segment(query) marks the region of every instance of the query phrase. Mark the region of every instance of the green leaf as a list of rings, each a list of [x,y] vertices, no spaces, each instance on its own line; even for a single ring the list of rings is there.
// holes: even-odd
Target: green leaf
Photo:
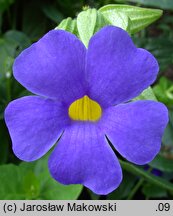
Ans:
[[[83,187],[82,185],[70,185],[66,186],[61,184],[57,182],[49,176],[49,178],[47,173],[41,174],[38,178],[40,182],[43,181],[45,181],[41,188],[40,195],[41,199],[52,200],[76,200],[81,192],[81,191]],[[46,181],[44,180],[47,179]]]
[[[169,119],[172,126],[173,126],[173,109],[170,109],[169,112]]]
[[[173,161],[169,159],[165,158],[162,156],[161,155],[157,155],[157,156],[152,162],[151,161],[149,165],[154,168],[161,170],[159,171],[168,172],[173,172]]]
[[[145,35],[135,35],[133,36],[133,40],[138,47],[142,47],[146,49],[152,53],[155,56],[159,63],[160,69],[161,72],[167,70],[167,69],[169,66],[169,65],[173,64],[173,39],[172,41],[173,33],[171,28],[170,26],[168,31],[167,29],[167,33],[165,30],[161,30],[162,34],[160,34],[160,36],[149,37],[144,34]],[[165,26],[173,25],[173,20],[169,25],[169,23]],[[159,30],[158,27],[157,29]],[[163,22],[165,22],[164,20]],[[165,39],[166,37],[166,41]]]
[[[87,48],[90,39],[93,35],[95,33],[103,27],[107,25],[114,25],[120,27],[125,30],[131,33],[134,33],[144,28],[153,22],[161,16],[162,12],[161,10],[149,9],[147,9],[136,7],[125,5],[108,5],[99,9],[99,12],[95,9],[90,9],[90,8],[78,14],[77,19],[77,30],[76,27],[76,21],[71,19],[72,18],[68,18],[62,21],[56,29],[63,29],[68,31],[78,36]]]
[[[129,23],[131,22],[129,18],[126,13],[125,13],[122,11],[116,9],[113,7],[112,9],[111,5],[107,5],[109,6],[105,6],[99,9],[99,11],[104,17],[110,25],[113,25],[121,28],[129,32],[131,31],[129,29],[130,25]]]
[[[139,176],[143,178],[147,181],[155,185],[157,185],[157,186],[170,191],[173,192],[173,184],[165,180],[160,177],[154,175],[143,170],[144,169],[139,168],[136,166],[129,163],[125,162],[121,160],[119,160],[121,165],[123,169],[135,175]]]
[[[9,41],[13,43],[13,44],[12,48],[16,50],[15,51],[13,57],[16,57],[21,51],[25,49],[31,45],[31,40],[29,39],[27,35],[22,32],[14,30],[11,30],[7,31],[4,35],[4,39],[7,41]]]
[[[4,34],[3,38],[0,38],[0,66],[1,64],[0,71],[0,79],[3,73],[4,75],[7,71],[6,72],[7,58],[9,62],[9,58],[14,58],[24,49],[28,47],[31,43],[31,42],[27,36],[22,32],[17,31],[13,30],[10,30]]]
[[[77,199],[81,192],[83,188],[83,186],[81,185],[70,185],[66,186],[59,183],[52,178],[51,177],[49,171],[48,172],[47,162],[49,155],[49,154],[40,159],[35,164],[34,170],[35,174],[38,178],[41,184],[40,195],[39,195],[41,199],[52,200],[50,199],[63,200],[73,200]]]
[[[76,19],[73,19],[69,17],[70,18],[67,18],[63,20],[62,21],[55,29],[60,29],[65,30],[72,33],[76,35],[78,35],[77,27],[77,23]]]
[[[6,165],[1,165],[0,167],[0,171],[1,175],[0,176],[0,186],[1,184],[0,191],[0,198],[1,200],[18,199],[25,199],[25,196],[22,191],[21,186],[22,180],[22,176],[19,169],[16,165],[10,164]]]
[[[173,105],[173,82],[166,78],[166,77],[162,77],[158,80],[160,81],[153,87],[153,90],[155,94],[159,101],[160,101],[166,104],[166,105],[171,106]]]
[[[30,163],[22,162],[19,166],[11,164],[1,165],[0,170],[1,175],[0,176],[0,199],[39,199],[56,200],[70,200],[77,199],[80,194],[83,187],[82,185],[72,185],[66,186],[59,183],[52,178],[48,170],[47,163],[47,155],[38,161]]]
[[[30,39],[34,41],[39,39],[39,38],[43,36],[47,30],[46,21],[46,17],[40,8],[40,1],[25,1],[25,6],[24,6],[22,11],[21,12],[23,16],[22,17],[22,30],[25,34],[29,36]]]
[[[63,15],[54,5],[50,4],[43,4],[42,9],[45,15],[53,21],[57,23],[58,23],[62,20],[64,16]]]
[[[10,7],[10,5],[14,3],[14,0],[0,0],[0,13],[4,12],[6,10]]]
[[[106,25],[109,24],[104,18],[100,12],[99,12],[95,9],[87,9],[87,10],[82,12],[78,14],[77,19],[77,27],[79,34],[79,36],[81,40],[87,48],[90,39],[93,35],[96,32],[101,28]]]
[[[23,183],[22,187],[23,185],[23,190],[25,193],[26,199],[37,199],[35,198],[39,197],[40,191],[40,183],[38,179],[34,173],[32,172],[34,171],[30,171],[29,173],[28,171],[26,175],[24,175]]]
[[[116,25],[116,18],[117,14],[121,14],[123,16],[127,16],[130,20],[130,22],[125,24],[127,24],[131,26],[127,26],[128,32],[132,34],[138,32],[146,27],[161,17],[162,14],[162,10],[156,9],[151,9],[138,7],[134,6],[117,4],[111,4],[113,5],[108,5],[104,6],[98,10],[110,21],[112,25]]]
[[[143,194],[148,198],[160,198],[167,197],[167,192],[166,190],[155,185],[151,184],[147,183],[149,184],[145,184],[142,189]]]
[[[3,164],[7,162],[8,158],[9,144],[9,140],[7,139],[8,135],[7,128],[6,130],[5,122],[1,120],[0,121],[0,164]]]
[[[94,30],[94,34],[95,33],[101,29],[103,27],[107,25],[110,25],[109,21],[105,19],[101,12],[97,11],[97,16],[96,25]]]
[[[163,144],[166,146],[170,146],[171,149],[173,145],[173,128],[172,124],[169,123],[171,122],[169,122],[164,132],[164,134],[162,140]]]
[[[8,56],[13,57],[15,53],[15,47],[12,41],[4,40],[6,39],[2,38],[0,40],[0,66],[1,64],[0,71],[0,78],[1,80],[4,76],[5,77],[6,72],[7,72],[5,67],[3,67],[7,64],[5,63],[7,59],[8,58],[10,57]]]
[[[7,104],[11,99],[12,98],[16,98],[17,89],[21,90],[22,87],[16,82],[15,82],[13,77],[12,76],[12,65],[15,57],[24,49],[28,47],[31,43],[30,39],[22,32],[17,31],[13,30],[10,30],[5,33],[1,39],[0,37],[0,66],[1,64],[0,71],[0,99],[1,97],[0,104],[0,117],[2,120],[2,113],[4,109]],[[19,88],[17,87],[20,86]]]
[[[157,99],[151,87],[149,87],[143,91],[140,95],[133,99],[134,101],[139,100],[152,100],[157,101]]]
[[[163,9],[167,9],[169,10],[173,9],[173,1],[171,0],[129,0],[127,1],[137,3],[148,6],[159,7]]]
[[[89,9],[87,10],[82,12],[78,14],[77,19],[77,26],[79,34],[80,37],[82,41],[85,45],[87,47],[90,39],[94,33],[95,28],[97,19],[97,10],[95,9]]]

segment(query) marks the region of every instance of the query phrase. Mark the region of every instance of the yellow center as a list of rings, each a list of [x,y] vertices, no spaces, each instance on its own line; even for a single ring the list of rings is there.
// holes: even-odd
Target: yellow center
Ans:
[[[79,121],[96,121],[100,119],[102,112],[102,110],[99,104],[95,101],[91,99],[87,96],[83,96],[85,97],[79,99],[75,101],[69,106],[68,113],[71,119]]]

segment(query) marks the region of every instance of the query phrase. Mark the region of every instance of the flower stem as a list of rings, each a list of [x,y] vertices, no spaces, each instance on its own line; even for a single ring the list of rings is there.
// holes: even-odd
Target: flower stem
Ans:
[[[145,180],[144,178],[141,178],[132,190],[131,192],[127,198],[127,200],[131,200],[134,196]],[[151,173],[152,169],[152,167],[150,167],[147,172],[150,173]]]
[[[127,196],[127,200],[131,200],[134,196],[145,180],[142,178],[141,178],[132,190],[128,197]]]

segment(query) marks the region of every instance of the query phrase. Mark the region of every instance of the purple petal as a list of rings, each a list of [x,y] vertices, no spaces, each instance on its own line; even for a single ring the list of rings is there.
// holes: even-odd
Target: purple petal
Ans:
[[[118,187],[122,179],[122,173],[121,168],[117,159],[115,155],[112,150],[108,144],[104,135],[96,126],[95,124],[85,123],[77,123],[67,128],[54,151],[50,157],[49,162],[49,168],[52,176],[58,181],[64,184],[82,184],[89,188],[94,192],[98,194],[105,194],[109,193]]]
[[[105,112],[101,121],[101,125],[102,129],[104,128],[105,133],[108,137],[117,151],[124,157],[128,160],[136,164],[140,165],[145,164],[149,162],[156,156],[160,149],[161,145],[161,139],[165,128],[168,121],[168,112],[166,107],[162,103],[151,101],[138,101],[120,105],[114,107],[108,108]]]
[[[69,119],[67,114],[67,110],[59,103],[48,99],[44,99],[36,96],[23,97],[23,98],[12,101],[8,106],[5,111],[5,120],[12,140],[13,150],[16,156],[22,160],[28,161],[32,161],[37,159],[44,155],[55,143],[58,139],[62,133],[65,126],[69,124]]]
[[[15,61],[13,69],[15,78],[25,87],[32,92],[40,95],[52,98],[56,98],[60,100],[60,101],[64,101],[70,104],[72,101],[85,95],[85,78],[84,74],[85,62],[86,49],[82,43],[78,40],[76,36],[63,30],[53,30],[49,32],[36,43],[31,46],[20,54]]]
[[[135,97],[140,94],[143,90],[153,83],[156,78],[159,69],[158,64],[155,58],[147,51],[143,49],[138,49],[136,48],[127,32],[117,27],[109,26],[102,29],[91,38],[87,54],[87,77],[89,84],[89,96],[93,99],[97,101],[104,107],[118,104],[122,102],[125,102]]]

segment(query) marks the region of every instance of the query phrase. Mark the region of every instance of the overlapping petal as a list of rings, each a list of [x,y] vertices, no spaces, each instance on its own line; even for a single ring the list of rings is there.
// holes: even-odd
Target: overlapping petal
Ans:
[[[137,101],[126,104],[118,105],[114,107],[109,108],[104,112],[103,117],[100,123],[102,129],[108,137],[117,151],[124,157],[128,160],[136,164],[142,165],[147,163],[151,161],[156,155],[159,151],[161,146],[161,139],[165,128],[168,121],[168,111],[166,107],[162,103],[158,102],[150,101]]]
[[[155,58],[147,51],[143,49],[137,49],[133,43],[128,33],[117,27],[109,26],[103,28],[90,39],[87,55],[87,78],[89,85],[89,96],[93,99],[99,102],[102,106],[107,107],[111,105],[115,105],[120,103],[125,102],[135,97],[140,94],[143,90],[153,83],[156,78],[159,69],[158,64]]]
[[[20,54],[15,61],[13,69],[14,75],[17,80],[25,87],[32,92],[36,94],[49,97],[58,99],[67,103],[71,103],[78,98],[82,97],[85,93],[86,86],[85,85],[85,78],[84,74],[85,66],[85,61],[86,49],[82,43],[77,37],[72,34],[62,30],[53,30],[49,32],[36,43],[31,46]]]
[[[82,184],[89,188],[93,191],[98,194],[105,194],[109,193],[118,187],[122,179],[122,175],[121,168],[117,159],[112,150],[108,144],[103,133],[97,128],[95,124],[89,123],[81,123],[83,122],[74,124],[66,129],[63,135],[51,156],[49,160],[49,168],[52,175],[55,179],[61,183],[66,184]]]
[[[55,143],[58,139],[62,133],[64,129],[70,122],[67,113],[67,109],[61,104],[52,100],[46,99],[40,97],[34,96],[28,96],[15,100],[8,105],[5,112],[5,119],[12,141],[13,146],[13,150],[16,156],[22,160],[26,161],[30,161],[35,160],[39,158],[45,154]]]

